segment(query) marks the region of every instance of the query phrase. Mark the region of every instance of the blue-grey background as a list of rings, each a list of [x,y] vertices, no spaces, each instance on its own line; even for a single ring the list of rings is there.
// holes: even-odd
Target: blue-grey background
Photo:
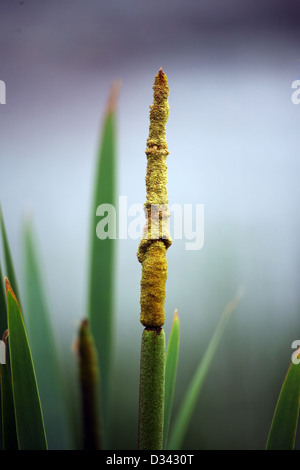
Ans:
[[[0,198],[18,274],[22,280],[23,261],[22,228],[24,219],[30,214],[34,221],[54,325],[64,354],[69,355],[79,319],[85,315],[90,209],[95,161],[103,114],[111,82],[120,78],[122,85],[118,108],[118,194],[127,196],[129,204],[145,202],[145,150],[154,77],[161,65],[168,76],[170,88],[170,116],[166,131],[170,154],[168,158],[168,190],[170,203],[205,205],[205,244],[201,251],[185,251],[184,241],[176,241],[168,252],[168,274],[165,329],[168,338],[174,309],[178,308],[181,325],[181,348],[175,404],[177,408],[194,370],[203,354],[222,310],[240,286],[244,286],[245,294],[228,327],[200,397],[185,443],[186,449],[260,449],[264,447],[280,387],[290,361],[292,340],[300,339],[299,158],[299,135],[300,107],[291,103],[292,81],[300,78],[300,4],[293,0],[265,0],[261,2],[230,0],[188,0],[68,1],[0,0],[0,79],[5,81],[7,89],[6,105],[0,105]],[[133,449],[136,445],[136,432],[140,338],[139,303],[140,266],[136,258],[138,240],[118,241],[116,292],[116,360],[115,447]]]

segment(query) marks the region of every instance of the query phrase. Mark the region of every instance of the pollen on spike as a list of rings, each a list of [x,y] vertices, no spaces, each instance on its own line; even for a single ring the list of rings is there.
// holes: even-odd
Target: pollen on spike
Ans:
[[[158,83],[163,82],[161,83],[167,84],[167,77],[164,71],[163,72],[163,68],[161,67],[158,72],[156,76],[156,81],[155,79],[156,83],[158,80]]]
[[[147,157],[146,190],[146,201],[145,205],[146,219],[143,236],[140,242],[137,257],[142,266],[142,270],[140,304],[141,308],[140,315],[140,321],[147,328],[158,328],[163,326],[165,319],[165,311],[164,307],[166,292],[167,268],[166,251],[172,243],[167,221],[170,214],[168,206],[167,183],[167,169],[166,160],[169,153],[166,138],[166,124],[169,114],[168,96],[169,90],[167,78],[161,67],[155,77],[153,88],[153,102],[150,108],[150,115],[149,136],[147,140],[147,147],[145,152]]]

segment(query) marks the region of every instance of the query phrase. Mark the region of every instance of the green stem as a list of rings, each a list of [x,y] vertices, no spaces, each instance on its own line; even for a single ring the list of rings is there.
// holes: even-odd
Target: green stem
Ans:
[[[138,445],[139,450],[161,450],[163,445],[164,402],[165,376],[165,334],[163,329],[150,329],[146,328],[143,332],[141,346],[140,383],[139,420]]]

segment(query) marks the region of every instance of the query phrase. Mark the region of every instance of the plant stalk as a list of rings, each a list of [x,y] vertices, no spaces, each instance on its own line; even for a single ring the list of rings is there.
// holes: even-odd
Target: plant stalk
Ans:
[[[164,308],[166,293],[167,267],[166,251],[172,243],[167,221],[170,214],[168,205],[167,184],[167,169],[166,160],[169,153],[166,138],[165,126],[169,115],[168,95],[169,89],[167,78],[161,68],[155,78],[153,103],[150,107],[150,122],[146,153],[147,159],[146,188],[146,200],[145,207],[146,222],[137,255],[142,267],[140,303],[141,308],[140,321],[145,328],[142,335],[141,350],[139,409],[138,446],[140,450],[159,450],[163,448],[164,403],[165,386],[165,334],[162,328],[165,321],[165,312]]]
[[[164,391],[165,369],[165,334],[163,329],[146,329],[143,330],[141,346],[140,384],[139,421],[138,446],[139,450],[158,450],[162,449],[163,437],[164,409]]]

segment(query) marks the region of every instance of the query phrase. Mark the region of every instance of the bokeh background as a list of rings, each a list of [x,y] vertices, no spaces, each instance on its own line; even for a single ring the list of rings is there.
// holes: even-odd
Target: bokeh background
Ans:
[[[165,329],[168,338],[174,310],[178,309],[181,325],[181,344],[175,405],[176,409],[207,345],[223,308],[242,285],[245,293],[228,326],[198,402],[184,445],[186,449],[263,449],[280,388],[290,361],[292,340],[300,339],[299,152],[300,107],[292,103],[292,82],[300,77],[300,3],[294,0],[265,0],[261,2],[230,0],[152,0],[71,1],[61,0],[0,0],[0,79],[6,82],[6,105],[0,105],[0,199],[22,291],[23,254],[22,231],[24,219],[31,214],[37,234],[49,304],[64,359],[72,357],[71,348],[79,321],[86,311],[90,206],[97,148],[103,115],[110,86],[114,79],[121,79],[122,85],[118,108],[118,195],[127,196],[128,204],[143,203],[145,199],[146,142],[154,76],[162,65],[168,77],[170,88],[170,116],[166,131],[170,154],[168,158],[168,190],[170,203],[205,205],[205,244],[201,251],[185,251],[185,240],[176,241],[168,252],[168,274]],[[119,240],[116,267],[116,326],[114,447],[120,449],[136,449],[140,336],[143,328],[139,323],[139,286],[141,270],[136,255],[138,240]]]

